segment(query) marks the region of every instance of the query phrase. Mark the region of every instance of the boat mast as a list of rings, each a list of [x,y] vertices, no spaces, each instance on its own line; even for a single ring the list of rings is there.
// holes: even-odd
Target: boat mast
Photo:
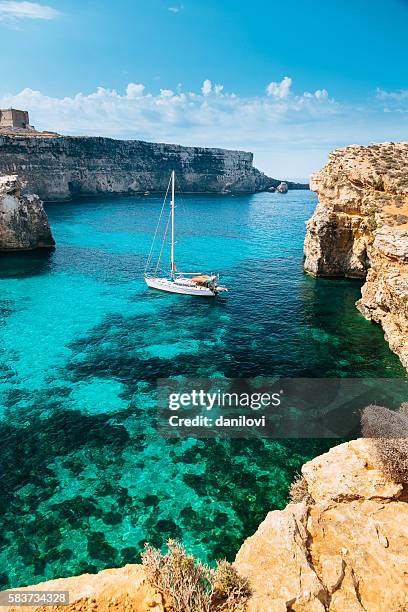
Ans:
[[[173,169],[172,174],[172,187],[171,210],[171,276],[173,279],[175,270],[174,259],[174,221],[175,199],[175,172]]]

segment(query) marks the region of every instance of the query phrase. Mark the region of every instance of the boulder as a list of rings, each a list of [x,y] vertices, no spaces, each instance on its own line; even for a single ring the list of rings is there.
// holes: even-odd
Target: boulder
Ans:
[[[288,185],[287,183],[282,181],[276,188],[276,191],[283,194],[288,192]]]

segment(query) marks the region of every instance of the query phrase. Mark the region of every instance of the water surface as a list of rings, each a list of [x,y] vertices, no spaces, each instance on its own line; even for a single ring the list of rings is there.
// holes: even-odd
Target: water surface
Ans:
[[[286,503],[288,485],[303,462],[330,447],[330,441],[294,440],[173,441],[160,439],[154,430],[155,384],[157,377],[180,376],[393,377],[405,374],[396,357],[389,351],[380,329],[364,320],[353,306],[360,293],[359,281],[313,279],[302,272],[302,253],[305,220],[312,215],[316,196],[302,190],[285,195],[269,194],[237,197],[185,196],[176,209],[176,261],[179,269],[220,270],[229,295],[212,300],[165,294],[146,289],[141,275],[162,200],[155,197],[88,200],[46,206],[58,248],[52,254],[2,255],[0,262],[0,419],[2,485],[0,531],[0,583],[6,587],[136,562],[145,540],[159,546],[169,537],[177,537],[204,560],[234,556],[242,540],[253,532],[268,511]]]

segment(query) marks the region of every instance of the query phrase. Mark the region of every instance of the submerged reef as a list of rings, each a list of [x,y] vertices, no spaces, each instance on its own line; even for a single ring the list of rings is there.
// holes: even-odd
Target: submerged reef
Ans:
[[[346,610],[377,612],[407,610],[408,604],[406,578],[408,571],[408,540],[405,532],[408,519],[408,505],[402,479],[392,477],[378,460],[374,439],[358,439],[335,447],[302,466],[301,482],[292,491],[292,501],[285,509],[270,512],[254,534],[244,542],[232,567],[243,580],[247,580],[252,594],[245,607],[248,612],[282,611],[291,610],[298,612],[338,612]],[[69,590],[70,605],[52,607],[60,611],[111,610],[116,609],[141,612],[151,610],[158,612],[173,609],[165,594],[155,589],[146,577],[145,568],[140,565],[127,565],[121,568],[41,583],[26,590]],[[42,612],[48,609],[38,606],[18,609]]]

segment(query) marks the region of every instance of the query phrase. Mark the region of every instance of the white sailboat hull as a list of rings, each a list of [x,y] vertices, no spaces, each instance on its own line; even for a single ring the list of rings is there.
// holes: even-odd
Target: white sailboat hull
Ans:
[[[162,207],[145,269],[145,281],[148,287],[166,292],[186,295],[208,297],[214,297],[221,292],[227,291],[227,289],[218,285],[218,275],[213,274],[209,275],[205,274],[197,273],[177,272],[175,263],[175,172],[173,169]],[[171,207],[169,219],[166,227],[158,260],[156,266],[156,271],[158,270],[163,249],[165,242],[170,220],[171,222],[171,245],[170,262],[171,278],[150,276],[148,272],[156,237],[160,224],[170,186],[171,184]]]
[[[148,286],[152,288],[167,292],[187,295],[207,297],[214,297],[218,294],[209,288],[197,285],[195,283],[189,282],[186,278],[186,282],[182,282],[164,278],[145,277],[145,281]]]

